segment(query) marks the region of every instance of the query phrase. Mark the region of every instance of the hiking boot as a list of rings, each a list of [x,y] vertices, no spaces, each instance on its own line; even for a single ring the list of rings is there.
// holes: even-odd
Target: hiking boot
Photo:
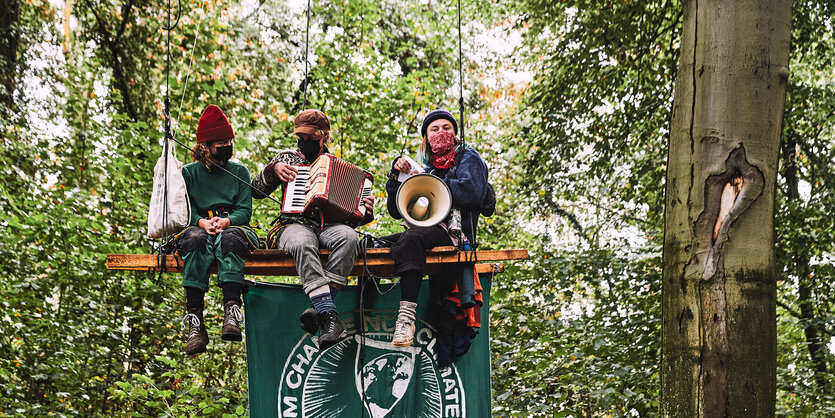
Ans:
[[[301,328],[308,333],[312,335],[315,335],[319,328],[319,319],[317,311],[313,307],[309,307],[300,315],[299,319],[301,323]]]
[[[393,338],[391,343],[393,347],[408,347],[412,345],[415,331],[415,322],[398,319],[396,322]]]
[[[208,336],[203,318],[202,311],[188,312],[183,319],[183,330],[188,329],[186,348],[186,354],[191,355],[195,355],[206,352],[206,348],[208,343]]]
[[[224,308],[224,317],[221,336],[222,340],[231,341],[242,341],[242,335],[240,325],[243,320],[243,315],[237,301],[232,300],[225,303]]]
[[[319,315],[320,331],[320,335],[318,340],[319,344],[319,348],[323,351],[339,342],[343,339],[347,337],[347,333],[344,329],[344,327],[340,320],[336,311],[329,311]]]

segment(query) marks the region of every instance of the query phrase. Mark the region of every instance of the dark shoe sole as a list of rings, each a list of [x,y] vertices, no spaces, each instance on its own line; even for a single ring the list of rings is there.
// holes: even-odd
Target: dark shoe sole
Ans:
[[[315,336],[319,328],[318,314],[314,308],[309,307],[300,315],[299,319],[301,323],[301,328],[308,333]]]
[[[232,332],[223,332],[221,336],[221,339],[225,341],[242,341],[242,333],[238,331],[239,332],[230,331]]]
[[[338,343],[347,338],[348,335],[346,331],[343,331],[341,335],[336,339],[325,339],[319,338],[318,342],[320,351],[323,351]]]
[[[187,350],[186,349],[186,354],[193,357],[206,352],[208,347],[204,346],[191,351]]]
[[[220,339],[224,341],[243,341],[244,338],[242,334],[229,333],[227,334],[220,334]]]

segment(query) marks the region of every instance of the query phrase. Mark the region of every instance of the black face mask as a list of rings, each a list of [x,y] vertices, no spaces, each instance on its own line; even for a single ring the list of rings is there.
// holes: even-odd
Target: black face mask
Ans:
[[[317,159],[320,154],[321,147],[318,141],[310,141],[298,140],[298,148],[301,153],[305,156],[306,160],[310,163]]]
[[[216,155],[215,153],[214,158],[221,162],[226,163],[232,156],[233,152],[233,148],[232,144],[227,146],[215,147]]]

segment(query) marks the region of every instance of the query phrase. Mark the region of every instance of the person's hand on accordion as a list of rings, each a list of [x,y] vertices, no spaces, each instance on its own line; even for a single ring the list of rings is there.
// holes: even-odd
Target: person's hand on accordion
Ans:
[[[368,213],[374,212],[373,211],[374,203],[375,199],[374,196],[367,196],[363,198],[363,203]]]
[[[292,166],[285,164],[279,163],[274,164],[274,171],[281,181],[286,182],[293,181],[297,174],[297,169]]]

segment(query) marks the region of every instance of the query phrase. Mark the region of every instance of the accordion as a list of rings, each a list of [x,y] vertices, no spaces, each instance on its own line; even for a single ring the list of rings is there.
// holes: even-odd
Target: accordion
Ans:
[[[353,226],[360,225],[366,214],[366,208],[362,202],[363,198],[370,195],[373,183],[373,178],[371,174],[330,154],[323,154],[310,166],[293,166],[299,171],[295,180],[287,183],[282,201],[282,214],[297,214],[302,213],[308,215],[319,209],[326,223],[343,223]]]

